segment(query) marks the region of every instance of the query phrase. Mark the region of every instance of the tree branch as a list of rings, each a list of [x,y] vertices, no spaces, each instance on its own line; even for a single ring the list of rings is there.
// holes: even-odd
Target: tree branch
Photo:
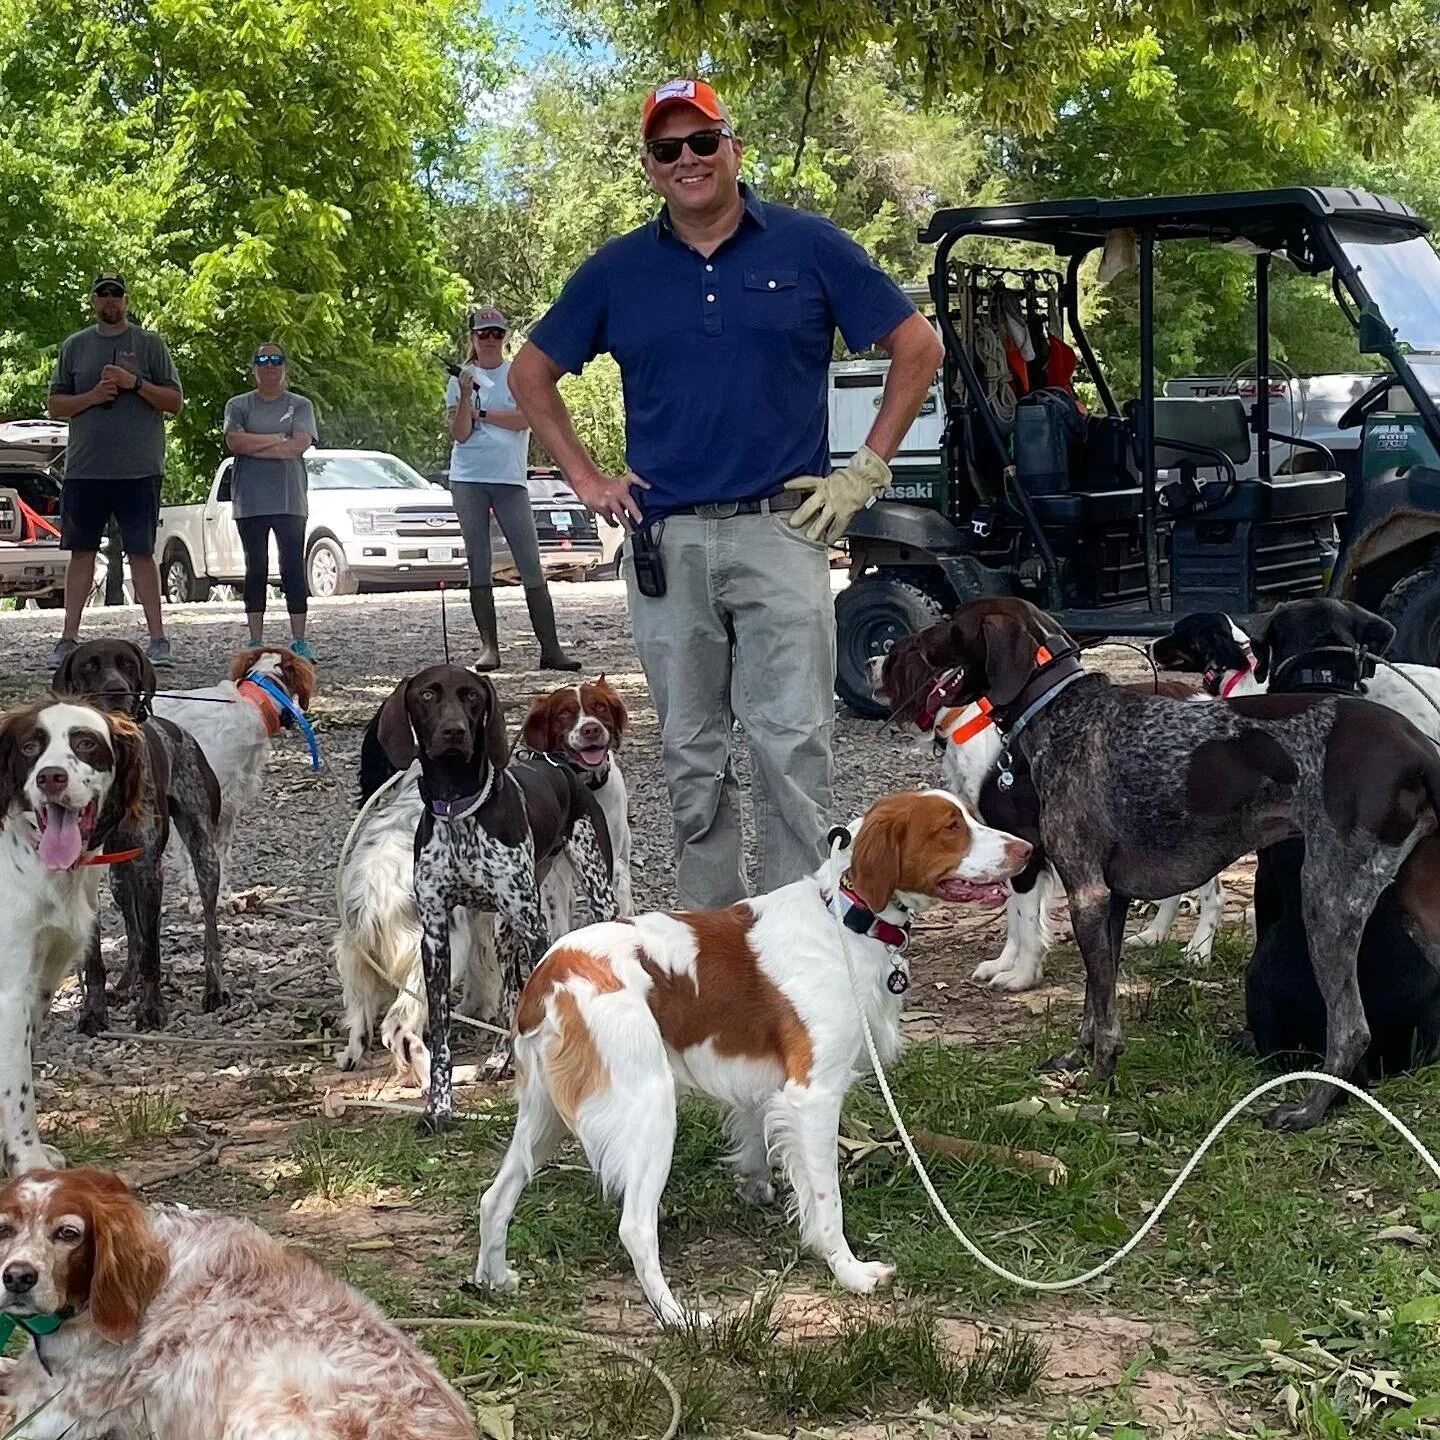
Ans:
[[[802,113],[796,150],[793,162],[793,171],[797,176],[807,140],[808,124],[811,116],[813,91],[823,58],[825,41],[823,33],[817,39],[815,52],[809,72],[804,96]]]

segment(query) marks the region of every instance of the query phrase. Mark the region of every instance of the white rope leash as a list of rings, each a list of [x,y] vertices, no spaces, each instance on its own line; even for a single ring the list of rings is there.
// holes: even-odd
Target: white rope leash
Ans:
[[[346,863],[357,832],[371,809],[382,796],[404,779],[408,771],[396,771],[368,797],[353,821],[344,840],[336,866],[335,899],[337,916],[344,914],[343,882]],[[366,953],[360,956],[369,969],[389,985],[419,1003],[429,1003],[413,986],[414,982],[398,985],[390,975]],[[452,1020],[464,1026],[509,1038],[509,1030],[452,1011]]]
[[[866,1014],[847,934],[836,907],[831,907],[872,1066],[888,1110],[910,1160],[934,1208],[952,1234],[975,1260],[1006,1282],[1035,1291],[1058,1292],[1076,1288],[1106,1273],[1128,1256],[1158,1222],[1195,1168],[1224,1130],[1258,1098],[1295,1080],[1329,1083],[1364,1102],[1391,1125],[1407,1141],[1439,1180],[1440,1163],[1401,1119],[1366,1091],[1338,1077],[1307,1070],[1288,1073],[1263,1082],[1234,1104],[1202,1141],[1150,1214],[1122,1247],[1107,1259],[1079,1275],[1060,1280],[1038,1280],[1015,1273],[987,1256],[957,1224],[933,1185],[896,1104]],[[832,844],[830,886],[834,894],[839,883],[841,846]]]

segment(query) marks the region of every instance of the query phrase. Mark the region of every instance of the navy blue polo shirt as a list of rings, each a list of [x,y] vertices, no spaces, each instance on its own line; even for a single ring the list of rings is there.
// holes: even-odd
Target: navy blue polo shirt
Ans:
[[[760,200],[743,185],[744,212],[737,230],[707,259],[677,237],[664,210],[652,221],[605,244],[577,270],[529,338],[559,366],[576,374],[601,351],[613,354],[622,373],[629,468],[652,486],[640,495],[646,515],[654,519],[682,505],[770,496],[795,475],[828,473],[828,371],[837,327],[850,350],[866,349],[905,320],[915,307],[856,242],[824,217]]]

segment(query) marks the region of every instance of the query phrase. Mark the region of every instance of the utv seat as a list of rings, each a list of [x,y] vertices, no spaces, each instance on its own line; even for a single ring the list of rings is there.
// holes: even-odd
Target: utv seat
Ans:
[[[1156,464],[1158,470],[1174,470],[1184,465],[1214,472],[1215,478],[1201,481],[1202,496],[1209,499],[1252,457],[1251,432],[1246,407],[1238,395],[1213,397],[1159,397],[1155,398]],[[1206,520],[1280,521],[1339,514],[1346,509],[1346,477],[1338,470],[1304,472],[1265,480],[1257,478],[1237,480],[1230,494],[1202,511]]]

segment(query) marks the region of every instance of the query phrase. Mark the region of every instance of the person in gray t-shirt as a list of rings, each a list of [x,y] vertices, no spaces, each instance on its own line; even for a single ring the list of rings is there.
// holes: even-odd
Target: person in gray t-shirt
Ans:
[[[268,574],[269,537],[273,531],[292,635],[291,651],[313,661],[314,655],[305,637],[308,587],[305,572],[304,542],[308,504],[307,470],[302,456],[314,445],[318,432],[312,402],[287,387],[287,358],[282,346],[268,341],[256,347],[251,361],[256,388],[227,401],[223,425],[228,450],[235,456],[231,481],[233,515],[245,556],[244,600],[251,646],[262,645]]]
[[[159,573],[153,555],[165,458],[165,416],[178,413],[183,402],[180,382],[164,339],[156,333],[129,322],[127,288],[122,274],[97,275],[90,296],[97,323],[64,339],[50,384],[49,416],[69,421],[64,485],[61,502],[61,544],[70,552],[66,575],[64,629],[51,657],[56,666],[76,647],[83,609],[93,584],[96,558],[107,524],[115,519],[150,636],[149,659],[159,666],[172,662],[162,620]]]

